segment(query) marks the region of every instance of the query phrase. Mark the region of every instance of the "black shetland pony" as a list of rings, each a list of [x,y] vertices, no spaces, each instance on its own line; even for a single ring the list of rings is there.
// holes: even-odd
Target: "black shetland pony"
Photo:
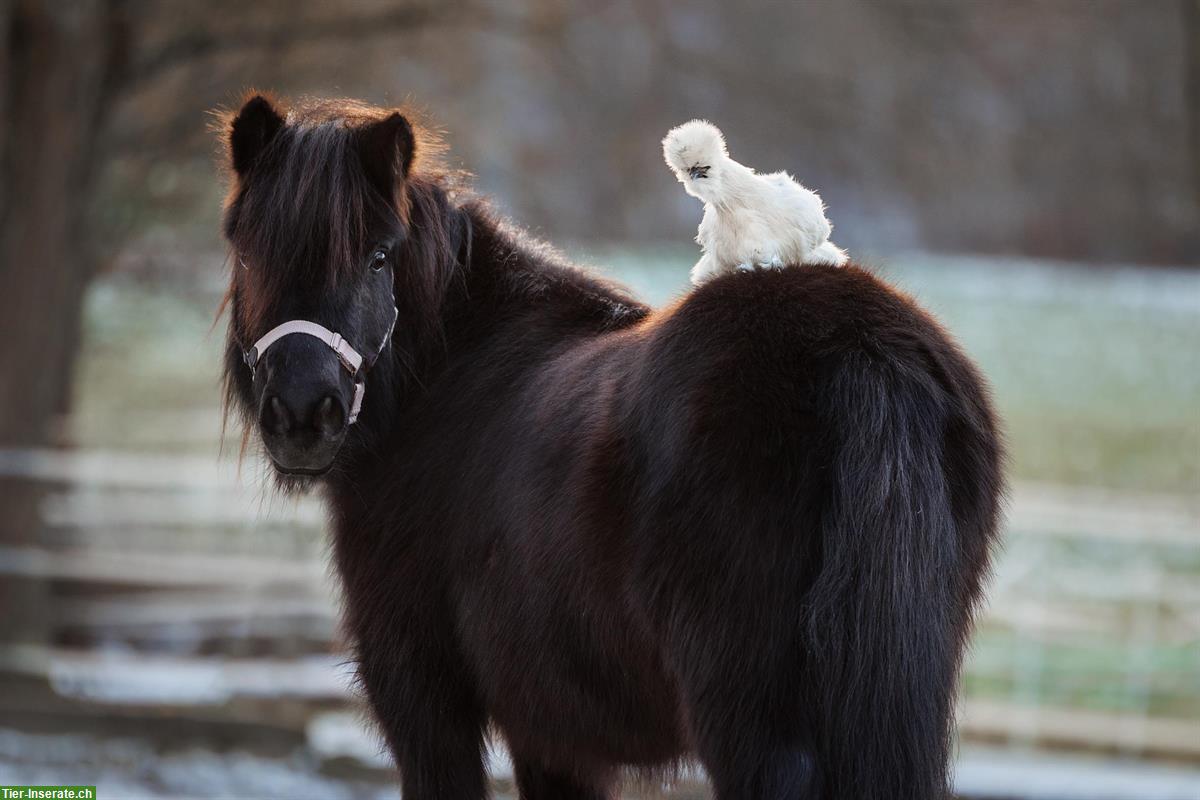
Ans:
[[[285,489],[321,486],[332,513],[336,557],[362,685],[400,770],[404,798],[481,798],[487,794],[484,756],[490,729],[508,744],[522,798],[610,798],[625,769],[652,776],[690,759],[704,765],[719,798],[945,799],[956,678],[997,526],[1002,483],[1000,442],[985,383],[954,342],[915,304],[858,267],[809,266],[724,275],[662,310],[652,310],[618,287],[569,266],[547,248],[501,223],[482,203],[457,196],[454,181],[421,159],[428,145],[402,114],[346,101],[307,102],[289,110],[255,94],[225,128],[234,175],[224,223],[234,258],[227,368],[229,401],[259,433]],[[298,319],[308,328],[261,339],[276,326]]]

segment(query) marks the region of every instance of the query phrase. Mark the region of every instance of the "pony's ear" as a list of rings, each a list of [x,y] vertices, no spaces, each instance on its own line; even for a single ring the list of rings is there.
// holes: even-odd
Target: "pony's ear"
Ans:
[[[398,112],[394,112],[386,118],[361,128],[358,137],[359,153],[362,165],[369,178],[383,196],[390,199],[394,196],[398,180],[406,178],[412,163],[415,149],[415,139],[412,127],[404,115]]]
[[[279,113],[268,99],[259,94],[254,94],[243,106],[231,123],[229,130],[229,150],[233,168],[238,175],[243,177],[250,171],[258,157],[278,132],[284,123],[284,117]]]

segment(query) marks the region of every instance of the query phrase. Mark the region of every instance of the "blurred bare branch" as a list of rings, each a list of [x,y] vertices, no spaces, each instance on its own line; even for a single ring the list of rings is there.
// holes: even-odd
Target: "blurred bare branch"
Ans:
[[[1187,52],[1187,68],[1188,72],[1185,85],[1187,96],[1187,115],[1189,127],[1189,140],[1193,170],[1193,189],[1197,205],[1200,206],[1200,0],[1183,0],[1183,15],[1184,46]]]
[[[126,81],[127,89],[154,79],[168,70],[200,60],[234,52],[306,43],[361,39],[419,29],[438,19],[443,19],[459,11],[460,4],[456,2],[435,2],[427,5],[409,5],[367,15],[348,17],[335,17],[318,21],[291,21],[264,28],[220,32],[212,30],[188,31],[163,45],[130,67]]]

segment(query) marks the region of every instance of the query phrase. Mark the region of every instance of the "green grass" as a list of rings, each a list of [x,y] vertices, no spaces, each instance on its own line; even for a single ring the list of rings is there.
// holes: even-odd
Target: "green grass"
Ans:
[[[974,698],[1010,700],[1019,705],[1040,705],[1187,719],[1200,718],[1200,697],[1194,685],[1200,662],[1196,647],[1183,644],[1153,643],[1139,649],[1125,640],[1064,634],[1053,640],[1037,639],[985,625],[977,634],[964,679],[966,694]],[[1029,670],[1029,678],[1023,677],[1023,670]]]
[[[77,364],[71,439],[82,445],[117,449],[216,452],[214,442],[221,425],[216,410],[221,401],[220,372],[225,330],[222,325],[212,328],[220,297],[218,292],[144,286],[121,278],[99,281],[89,292],[85,313],[85,343]]]
[[[1135,539],[1109,540],[1051,536],[1010,529],[998,565],[991,608],[996,612],[985,620],[975,635],[964,682],[969,696],[1101,711],[1139,713],[1178,718],[1200,718],[1200,690],[1194,677],[1200,674],[1200,646],[1188,618],[1194,605],[1172,594],[1171,586],[1200,585],[1200,546],[1193,542],[1150,543]],[[1033,619],[1013,618],[1011,603],[1033,612]]]

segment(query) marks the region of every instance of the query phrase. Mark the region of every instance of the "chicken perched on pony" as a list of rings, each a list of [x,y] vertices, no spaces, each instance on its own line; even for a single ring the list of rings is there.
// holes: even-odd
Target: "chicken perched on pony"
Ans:
[[[704,253],[691,272],[691,281],[696,285],[736,269],[779,268],[791,264],[821,264],[842,266],[848,255],[829,240],[832,228],[820,197],[783,171],[761,175],[729,157],[721,130],[707,121],[693,120],[671,130],[662,142],[665,161],[689,194],[706,203],[696,239]]]

